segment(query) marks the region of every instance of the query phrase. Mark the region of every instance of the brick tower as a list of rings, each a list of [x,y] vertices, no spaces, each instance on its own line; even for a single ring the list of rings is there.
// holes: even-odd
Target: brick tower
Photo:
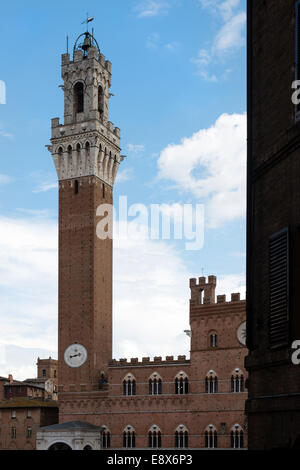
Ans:
[[[100,239],[95,232],[102,216],[107,215],[107,211],[101,212],[98,207],[106,203],[108,212],[113,202],[113,186],[119,165],[123,158],[120,154],[120,130],[108,120],[108,114],[111,80],[111,64],[101,53],[97,42],[91,34],[87,32],[80,35],[75,44],[72,61],[68,52],[62,55],[62,76],[64,83],[61,87],[64,93],[64,124],[60,124],[58,118],[52,119],[52,136],[50,148],[59,180],[59,368],[59,384],[60,400],[64,401],[65,394],[84,392],[88,393],[97,390],[101,374],[106,375],[107,365],[112,358],[112,238]]]

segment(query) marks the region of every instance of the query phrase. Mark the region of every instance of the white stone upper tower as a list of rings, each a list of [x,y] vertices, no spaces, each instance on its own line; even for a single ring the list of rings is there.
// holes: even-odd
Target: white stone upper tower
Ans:
[[[124,157],[120,155],[120,129],[114,126],[109,120],[109,106],[111,79],[111,64],[100,51],[98,44],[94,37],[88,31],[77,38],[73,52],[73,60],[70,60],[70,53],[62,54],[62,77],[65,84],[61,86],[64,92],[64,124],[60,124],[59,118],[52,119],[52,134],[50,150],[52,154],[59,181],[88,176],[96,176],[108,185],[113,186],[120,163]],[[80,45],[80,40],[84,37],[84,42]]]

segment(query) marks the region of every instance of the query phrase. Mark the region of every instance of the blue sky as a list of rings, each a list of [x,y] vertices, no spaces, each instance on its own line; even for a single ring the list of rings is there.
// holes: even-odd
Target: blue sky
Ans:
[[[136,203],[149,204],[202,203],[205,207],[205,239],[203,249],[186,252],[184,242],[171,240],[116,241],[114,257],[114,357],[128,357],[189,353],[188,339],[182,332],[188,325],[188,277],[213,274],[219,277],[218,293],[245,292],[245,171],[246,151],[245,0],[90,0],[87,12],[96,18],[93,24],[102,53],[112,62],[112,92],[115,96],[110,100],[110,118],[121,130],[122,151],[127,157],[121,168],[115,188],[115,201],[122,195],[128,196],[128,205]],[[60,88],[60,54],[65,52],[67,33],[71,49],[76,38],[85,28],[80,24],[86,17],[86,7],[77,1],[54,2],[16,1],[1,5],[2,36],[0,79],[6,83],[6,104],[0,104],[0,253],[2,261],[0,268],[1,340],[0,376],[12,371],[21,378],[34,373],[35,352],[55,355],[57,336],[57,198],[56,175],[51,157],[46,148],[50,137],[50,119],[57,116],[63,119],[63,93]],[[23,365],[14,361],[13,346],[30,350]],[[149,314],[152,320],[146,333],[144,326]]]

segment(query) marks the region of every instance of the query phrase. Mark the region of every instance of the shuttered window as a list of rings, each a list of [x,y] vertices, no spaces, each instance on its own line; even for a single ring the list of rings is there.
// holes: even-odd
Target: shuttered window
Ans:
[[[289,236],[287,228],[270,237],[269,243],[269,341],[271,347],[276,347],[286,345],[289,339]]]

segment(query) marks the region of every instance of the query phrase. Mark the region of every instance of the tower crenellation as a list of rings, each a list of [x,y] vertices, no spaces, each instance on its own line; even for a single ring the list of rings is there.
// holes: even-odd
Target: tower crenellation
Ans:
[[[191,296],[190,301],[191,305],[200,305],[215,304],[215,291],[217,284],[217,280],[216,276],[208,276],[208,280],[206,277],[200,277],[198,280],[195,278],[190,279],[190,284]],[[240,293],[231,293],[231,302],[237,302],[241,301]],[[226,303],[226,295],[217,295],[217,304]]]

